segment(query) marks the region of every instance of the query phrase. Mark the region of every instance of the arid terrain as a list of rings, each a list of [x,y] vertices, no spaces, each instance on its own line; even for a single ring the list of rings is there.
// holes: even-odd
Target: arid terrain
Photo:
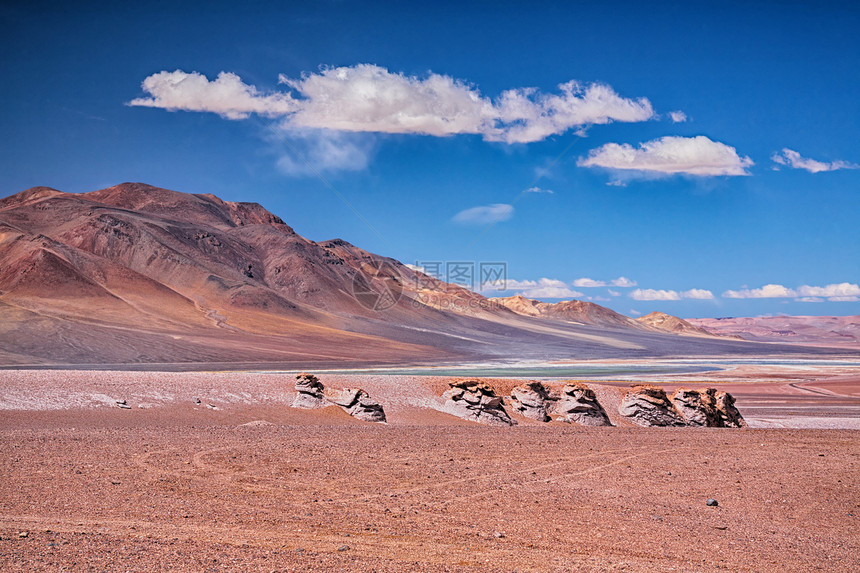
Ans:
[[[292,409],[294,373],[246,372],[183,373],[86,371],[0,371],[3,410],[0,419],[0,569],[22,571],[660,571],[851,571],[860,566],[858,529],[860,456],[856,429],[773,429],[773,406],[789,407],[780,414],[783,427],[796,419],[801,427],[849,427],[860,420],[860,383],[855,366],[821,369],[830,374],[815,382],[789,369],[770,381],[751,366],[668,382],[663,386],[715,386],[733,392],[750,428],[640,428],[620,419],[616,400],[631,382],[589,381],[616,427],[591,428],[556,422],[540,423],[513,414],[517,426],[499,428],[462,420],[441,410],[446,377],[319,374],[328,388],[360,386],[385,407],[388,424],[360,422],[335,406],[314,410]],[[523,380],[486,379],[502,395]]]

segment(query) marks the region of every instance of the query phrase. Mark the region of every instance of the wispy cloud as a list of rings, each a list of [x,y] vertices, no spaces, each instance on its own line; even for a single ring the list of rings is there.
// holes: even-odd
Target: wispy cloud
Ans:
[[[860,285],[852,283],[845,282],[819,286],[804,285],[793,289],[779,284],[769,284],[753,289],[727,290],[721,295],[725,298],[742,299],[775,298],[793,298],[805,302],[818,302],[818,300],[811,300],[825,298],[829,301],[835,302],[854,301],[860,300]]]
[[[702,136],[691,137],[668,136],[642,143],[636,148],[628,144],[609,143],[593,150],[585,157],[579,159],[578,165],[588,167],[599,167],[609,169],[668,175],[675,174],[683,174],[699,176],[749,175],[747,168],[754,163],[749,157],[739,157],[735,148]]]
[[[855,164],[840,160],[831,162],[825,162],[803,157],[797,152],[788,148],[784,148],[781,152],[775,153],[771,156],[772,161],[780,165],[787,166],[797,169],[804,169],[811,173],[815,173],[839,170],[842,169],[859,169],[860,165]]]
[[[265,93],[233,73],[221,72],[213,81],[198,72],[164,71],[146,77],[141,86],[147,96],[132,100],[128,105],[177,110],[215,113],[229,119],[245,119],[251,114],[281,118],[289,126],[354,132],[405,133],[441,136],[476,133],[488,141],[511,143],[530,143],[586,126],[614,122],[642,122],[656,117],[651,104],[646,98],[631,99],[620,96],[607,84],[570,81],[559,85],[557,93],[543,93],[535,88],[515,88],[504,91],[494,100],[484,96],[472,84],[444,75],[429,72],[424,78],[397,73],[376,65],[359,64],[353,66],[321,69],[320,73],[305,73],[299,79],[280,75],[279,81],[287,90]]]
[[[668,116],[673,123],[679,123],[686,122],[688,118],[686,114],[683,111],[677,110],[668,112]]]
[[[573,286],[584,288],[591,288],[612,286],[621,288],[632,287],[637,285],[636,281],[631,280],[625,277],[621,276],[617,278],[609,281],[599,280],[595,280],[587,277],[579,278],[573,281]]]
[[[512,218],[514,211],[513,206],[508,204],[491,204],[493,205],[478,206],[463,210],[456,214],[452,220],[460,224],[479,225],[491,224],[508,220]]]
[[[525,193],[537,193],[550,194],[554,194],[554,191],[549,189],[544,189],[537,186],[533,186],[525,190]]]
[[[683,299],[706,300],[714,299],[714,295],[711,291],[704,289],[691,289],[679,292],[674,290],[640,289],[635,289],[630,295],[632,299],[643,301],[675,301]]]
[[[282,172],[294,176],[311,176],[318,172],[343,171],[361,171],[367,167],[377,146],[373,135],[366,134],[347,133],[330,130],[304,129],[280,130],[279,133],[289,145],[278,158],[277,165]]]

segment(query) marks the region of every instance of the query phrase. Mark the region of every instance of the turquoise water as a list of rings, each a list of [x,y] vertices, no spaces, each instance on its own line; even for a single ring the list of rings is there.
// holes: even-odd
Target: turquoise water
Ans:
[[[535,378],[621,378],[629,376],[689,373],[711,371],[721,368],[710,366],[639,365],[635,366],[609,365],[559,365],[519,366],[458,367],[421,368],[407,369],[380,369],[323,371],[327,374],[393,375],[460,377]]]

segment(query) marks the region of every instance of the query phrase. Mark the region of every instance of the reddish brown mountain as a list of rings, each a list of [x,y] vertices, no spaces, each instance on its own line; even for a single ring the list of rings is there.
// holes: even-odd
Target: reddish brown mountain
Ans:
[[[642,324],[655,329],[688,336],[706,336],[711,337],[716,335],[702,328],[698,327],[683,319],[657,311],[655,311],[634,320]]]
[[[374,255],[339,239],[317,243],[300,236],[279,218],[255,203],[226,202],[210,194],[187,194],[138,183],[127,183],[89,193],[71,194],[40,186],[0,200],[0,364],[209,363],[298,365],[416,363],[455,360],[578,358],[756,352],[755,345],[736,342],[705,343],[647,331],[638,323],[599,306],[575,301],[553,305],[536,304],[537,312],[557,319],[549,322],[518,314],[473,292],[431,278],[389,258]]]
[[[622,327],[638,329],[642,326],[632,319],[605,307],[590,302],[577,300],[563,301],[556,303],[548,303],[526,298],[520,294],[509,297],[494,298],[489,300],[502,305],[519,314],[527,316],[537,316],[582,324],[612,327]]]
[[[755,341],[817,345],[835,347],[860,348],[860,316],[789,316],[692,319],[688,322],[713,332]]]

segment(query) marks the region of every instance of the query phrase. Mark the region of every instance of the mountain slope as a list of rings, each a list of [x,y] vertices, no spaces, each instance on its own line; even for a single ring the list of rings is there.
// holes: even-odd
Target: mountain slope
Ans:
[[[632,319],[605,307],[590,302],[577,300],[563,301],[556,303],[547,303],[527,298],[521,295],[516,295],[509,297],[492,298],[491,301],[500,304],[521,315],[541,317],[607,327],[641,329],[641,325]]]
[[[634,320],[640,323],[655,329],[688,336],[705,336],[709,337],[720,336],[702,328],[698,327],[683,319],[657,311],[655,311]]]
[[[0,200],[0,364],[107,364],[200,363],[301,365],[392,364],[470,360],[586,358],[758,352],[757,345],[733,341],[703,342],[657,332],[608,309],[579,301],[550,305],[534,301],[503,304],[408,268],[394,259],[373,254],[339,239],[317,243],[300,236],[282,220],[256,203],[227,202],[209,194],[187,194],[138,183],[127,183],[88,193],[71,194],[40,186]],[[515,306],[532,307],[524,317]]]

